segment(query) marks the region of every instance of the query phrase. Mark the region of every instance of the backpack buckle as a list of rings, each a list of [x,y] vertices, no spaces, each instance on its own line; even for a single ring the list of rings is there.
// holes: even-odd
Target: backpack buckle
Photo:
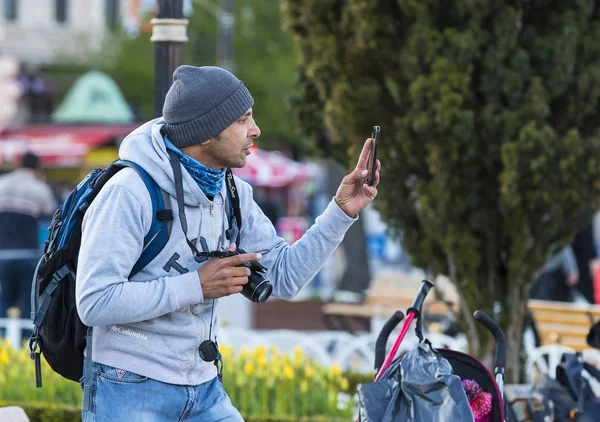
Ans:
[[[33,334],[31,336],[29,340],[30,358],[35,362],[35,368],[36,388],[42,388],[41,362],[40,353],[41,355],[40,339],[38,331],[39,330],[38,326],[34,326]]]
[[[171,221],[173,220],[173,214],[172,210],[168,209],[164,209],[162,210],[158,210],[156,213],[156,219],[162,222]]]
[[[30,357],[32,360],[35,359],[34,354],[40,352],[39,329],[37,326],[34,326],[33,332],[30,338],[28,343],[30,351]]]

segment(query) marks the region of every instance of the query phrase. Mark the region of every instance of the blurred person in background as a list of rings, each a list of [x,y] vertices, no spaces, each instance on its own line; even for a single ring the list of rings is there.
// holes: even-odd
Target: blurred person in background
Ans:
[[[40,178],[40,160],[38,156],[30,152],[23,155],[19,167],[11,172],[0,176],[0,318],[6,317],[8,309],[14,307],[19,308],[21,318],[29,318],[31,283],[33,274],[40,255],[40,247],[38,221],[42,218],[53,214],[56,208],[53,192],[47,184]]]
[[[265,215],[271,222],[275,227],[278,219],[281,215],[280,208],[276,202],[270,199],[268,193],[264,190],[266,189],[254,188],[254,199],[257,204],[261,209]]]
[[[581,301],[582,296],[576,287],[579,282],[580,275],[575,255],[571,246],[568,245],[559,252],[555,254],[548,260],[534,284],[531,290],[531,298],[533,299],[568,302]]]
[[[595,303],[600,304],[600,276],[597,271],[600,267],[600,211],[597,211],[593,217],[580,230],[576,235],[572,243],[572,247],[576,258],[580,276],[578,288],[590,303]]]

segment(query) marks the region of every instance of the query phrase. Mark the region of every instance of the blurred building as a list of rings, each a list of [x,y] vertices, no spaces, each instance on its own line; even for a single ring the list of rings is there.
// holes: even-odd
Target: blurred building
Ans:
[[[112,29],[119,27],[126,17],[130,3],[138,3],[140,0],[3,0],[0,18],[0,50],[4,53],[17,57],[26,67],[36,67],[54,63],[66,56],[73,56],[100,48],[104,35]]]
[[[0,0],[0,53],[16,58],[20,65],[21,72],[18,78],[22,93],[18,112],[9,124],[10,128],[17,128],[29,123],[48,123],[60,97],[69,89],[72,82],[86,70],[86,59],[102,51],[108,34],[124,30],[128,33],[135,32],[135,28],[142,20],[142,16],[153,12],[152,6],[144,0]]]

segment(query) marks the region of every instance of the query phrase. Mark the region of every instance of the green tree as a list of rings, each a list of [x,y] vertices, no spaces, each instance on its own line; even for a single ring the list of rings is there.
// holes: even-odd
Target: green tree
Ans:
[[[517,379],[528,292],[537,272],[552,253],[571,240],[581,222],[590,217],[599,193],[600,149],[598,101],[600,97],[600,11],[593,2],[577,1],[425,0],[284,0],[286,24],[299,46],[304,84],[301,117],[319,144],[330,151],[341,150],[354,157],[375,123],[382,126],[381,159],[383,167],[377,205],[391,227],[403,236],[403,244],[413,256],[415,265],[449,277],[459,289],[464,324],[473,354],[488,355],[491,343],[470,316],[476,308],[491,312],[496,302],[501,303],[500,321],[508,337],[510,374]]]

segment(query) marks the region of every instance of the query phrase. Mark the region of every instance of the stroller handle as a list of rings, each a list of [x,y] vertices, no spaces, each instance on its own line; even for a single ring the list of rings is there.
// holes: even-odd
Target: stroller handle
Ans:
[[[413,303],[410,309],[415,311],[416,313],[420,314],[426,297],[431,289],[434,285],[433,281],[427,280],[423,280],[421,287],[418,294]]]
[[[507,347],[506,338],[500,327],[491,317],[481,310],[477,310],[474,314],[475,319],[489,330],[493,336],[496,343],[495,370],[495,377],[502,404],[503,414],[507,416],[507,408],[506,401],[504,398],[504,388],[505,370]]]
[[[422,341],[420,333],[421,328],[420,325],[420,314],[423,303],[428,293],[434,285],[430,280],[423,280],[420,290],[412,306],[408,311],[406,320],[405,320],[398,336],[380,368],[376,374],[375,381],[379,380],[385,371],[391,364],[414,318],[417,318],[417,334]]]
[[[474,318],[481,324],[490,331],[496,343],[496,347],[495,366],[497,367],[504,368],[506,363],[506,355],[507,347],[506,340],[505,336],[500,327],[491,317],[481,310],[477,310],[474,314]]]
[[[396,327],[404,318],[404,314],[398,309],[386,322],[382,328],[378,336],[376,341],[375,354],[375,360],[374,364],[375,374],[377,374],[383,363],[385,358],[386,348],[387,342],[391,333]]]

